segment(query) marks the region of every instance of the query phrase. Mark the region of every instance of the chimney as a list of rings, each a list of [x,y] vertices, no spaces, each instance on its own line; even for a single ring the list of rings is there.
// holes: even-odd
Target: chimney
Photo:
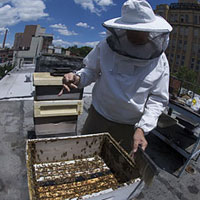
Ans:
[[[4,49],[5,48],[5,44],[7,36],[8,29],[6,29],[4,39],[2,48]]]

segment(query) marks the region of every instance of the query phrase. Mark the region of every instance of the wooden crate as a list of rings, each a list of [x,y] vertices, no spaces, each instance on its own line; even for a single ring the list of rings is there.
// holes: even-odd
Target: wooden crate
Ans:
[[[34,118],[35,132],[36,136],[39,137],[45,137],[66,136],[77,135],[77,122],[78,116],[68,116],[66,117],[46,117]]]
[[[45,117],[62,116],[71,116],[78,115],[82,114],[83,110],[83,100],[55,100],[51,101],[34,101],[34,116],[35,118],[40,117]]]

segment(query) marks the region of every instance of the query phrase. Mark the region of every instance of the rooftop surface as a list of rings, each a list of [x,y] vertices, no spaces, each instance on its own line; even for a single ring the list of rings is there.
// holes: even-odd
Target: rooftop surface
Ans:
[[[1,87],[0,94],[0,100],[8,99],[9,100],[15,98],[32,98],[34,90],[33,84],[32,81],[32,75],[35,69],[35,66],[33,65],[24,65],[23,67],[18,69],[16,68],[14,69],[5,76],[0,82],[0,89]]]
[[[26,176],[25,147],[25,143],[29,133],[34,129],[33,120],[33,101],[32,94],[34,90],[31,82],[26,82],[26,75],[29,76],[34,72],[34,66],[25,67],[14,71],[0,81],[0,99],[1,97],[0,106],[0,186],[0,199],[5,200],[25,200],[29,199],[28,194],[28,189]],[[179,155],[153,135],[149,134],[148,138],[150,151],[149,152],[150,157],[158,161],[160,168],[160,173],[155,178],[150,186],[146,186],[136,200],[200,200],[200,158],[197,162],[193,161],[189,165],[194,169],[194,173],[189,173],[185,171],[179,179],[168,170],[168,165],[176,165],[181,158]],[[84,98],[84,111],[78,120],[78,135],[80,133],[86,118],[92,99],[91,97],[92,85],[85,89]],[[31,98],[22,98],[25,96]]]

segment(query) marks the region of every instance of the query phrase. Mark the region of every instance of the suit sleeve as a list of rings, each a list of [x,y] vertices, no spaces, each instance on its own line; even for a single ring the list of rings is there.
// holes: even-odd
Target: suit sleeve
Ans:
[[[157,82],[152,88],[147,101],[146,104],[144,112],[140,120],[135,126],[138,127],[142,128],[143,130],[146,134],[156,127],[157,126],[157,122],[159,117],[164,110],[168,104],[169,100],[169,90],[168,92],[169,84],[169,67],[167,59],[161,64],[166,64],[164,72],[163,71],[162,75]]]
[[[100,75],[100,44],[99,44],[84,58],[83,62],[85,66],[84,68],[75,73],[81,77],[79,85],[79,88],[82,88],[91,84],[91,83],[96,81]]]

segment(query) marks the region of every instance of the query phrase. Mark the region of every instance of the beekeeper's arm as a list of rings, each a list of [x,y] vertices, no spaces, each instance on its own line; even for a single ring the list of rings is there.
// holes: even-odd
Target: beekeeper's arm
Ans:
[[[99,45],[97,45],[85,58],[83,61],[84,65],[85,63],[85,68],[83,68],[75,73],[68,73],[64,75],[63,82],[63,89],[65,89],[70,92],[70,88],[82,88],[92,83],[93,82],[95,82],[100,75],[100,68],[99,49]],[[62,96],[63,90],[58,94]]]
[[[147,100],[144,112],[140,120],[135,126],[136,126],[136,130],[134,135],[133,136],[134,143],[133,144],[133,148],[134,152],[136,152],[139,144],[140,145],[141,145],[143,149],[145,149],[147,145],[147,141],[146,141],[144,136],[157,126],[157,122],[160,115],[164,110],[168,103],[169,99],[168,86],[169,88],[169,68],[168,65],[162,75],[157,82],[153,87]]]

